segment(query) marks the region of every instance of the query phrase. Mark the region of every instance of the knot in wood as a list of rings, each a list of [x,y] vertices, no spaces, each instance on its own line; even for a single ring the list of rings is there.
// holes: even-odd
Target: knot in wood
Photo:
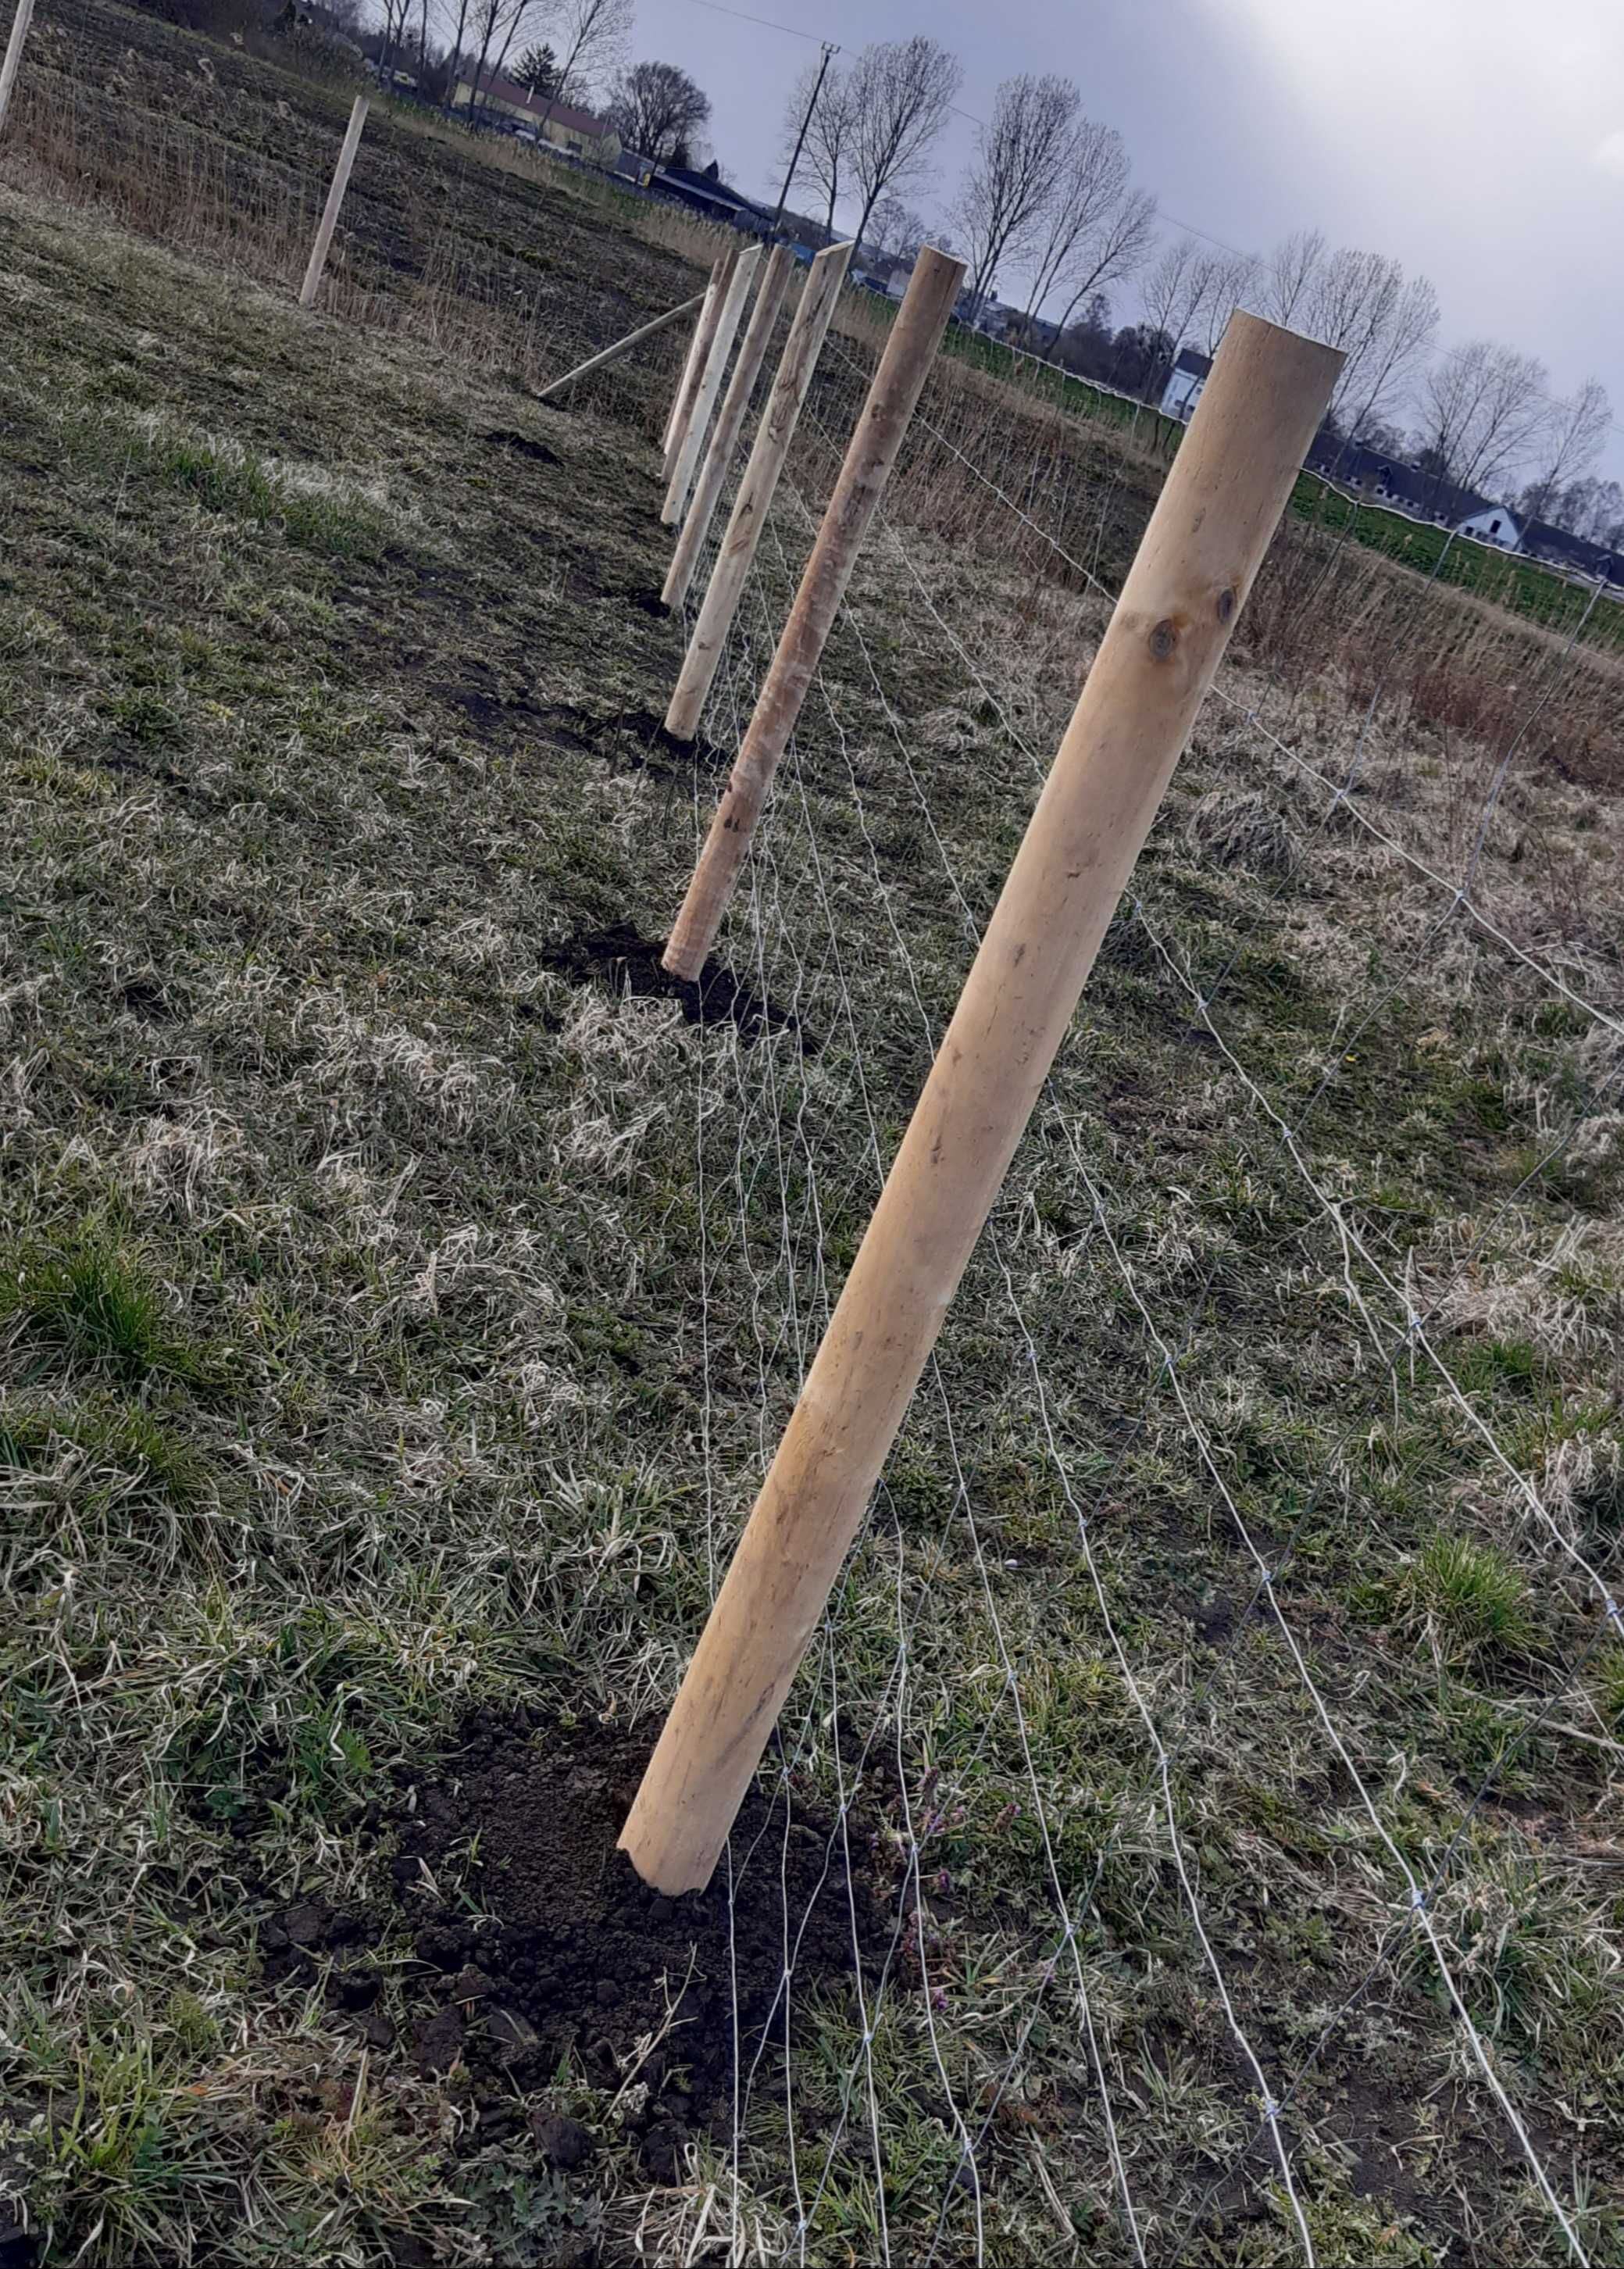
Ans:
[[[1150,653],[1156,660],[1165,660],[1174,652],[1177,640],[1177,628],[1170,618],[1164,618],[1156,624],[1149,633],[1148,643]]]
[[[1221,624],[1227,624],[1234,612],[1236,602],[1236,594],[1233,588],[1225,588],[1219,595],[1216,603],[1217,618]]]

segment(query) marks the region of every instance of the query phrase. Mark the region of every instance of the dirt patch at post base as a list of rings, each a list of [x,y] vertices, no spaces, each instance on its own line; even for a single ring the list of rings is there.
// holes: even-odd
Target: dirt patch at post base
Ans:
[[[562,2053],[572,2052],[594,2088],[639,2092],[625,2124],[641,2133],[644,2171],[654,2181],[680,2179],[683,2148],[695,2127],[731,2122],[736,2051],[741,2073],[749,2074],[765,2038],[763,2071],[771,2071],[784,2026],[786,1928],[796,1994],[876,1976],[893,1940],[896,1887],[875,1879],[876,1815],[848,1816],[851,1870],[840,1827],[797,1809],[782,1792],[748,1794],[733,1837],[734,1880],[724,1859],[705,1891],[668,1899],[644,1884],[616,1843],[653,1744],[653,1731],[607,1732],[589,1725],[528,1732],[511,1723],[474,1720],[455,1776],[419,1786],[393,1871],[403,1902],[413,1907],[426,1880],[476,1837],[481,1866],[474,1894],[495,1920],[470,1923],[465,1909],[439,1905],[425,1915],[416,1939],[419,1955],[441,1978],[411,2039],[419,2063],[442,2071],[459,2057],[475,2075],[500,2079],[502,2094],[551,2078]]]

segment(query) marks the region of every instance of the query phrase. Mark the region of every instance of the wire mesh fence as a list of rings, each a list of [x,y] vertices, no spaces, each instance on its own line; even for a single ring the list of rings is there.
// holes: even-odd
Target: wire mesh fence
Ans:
[[[660,2259],[906,2260],[1610,2259],[1618,2247],[1618,1763],[1624,1755],[1618,1180],[1624,1083],[1616,849],[1619,701],[1594,596],[1548,626],[1490,610],[1362,543],[1360,514],[1312,484],[1252,595],[1238,643],[1049,1087],[764,1770],[771,1822],[727,1855],[728,1890],[780,1886],[783,1972],[767,2024],[736,2037],[732,2114],[690,2182],[645,2209],[639,2241]],[[1161,449],[949,366],[937,372],[807,708],[726,938],[727,968],[779,1014],[766,1031],[701,1031],[683,1109],[702,1295],[683,1326],[696,1389],[700,1530],[683,1543],[714,1584],[798,1387],[1154,495]],[[593,274],[592,226],[519,179],[493,209],[461,157],[413,143],[444,195],[393,203],[388,137],[364,144],[328,306],[534,377],[624,329],[627,293]],[[18,97],[25,161],[64,191],[284,286],[298,282],[336,141],[326,115],[268,150],[134,101],[116,57],[93,93],[60,70],[47,44]],[[828,351],[688,783],[697,845],[863,394],[872,357],[852,338]],[[809,1837],[857,1947],[876,1890],[889,1920],[844,2001],[802,1992],[786,1852]],[[589,398],[643,425],[680,338]],[[652,1651],[647,1696],[669,1693],[675,1652]]]

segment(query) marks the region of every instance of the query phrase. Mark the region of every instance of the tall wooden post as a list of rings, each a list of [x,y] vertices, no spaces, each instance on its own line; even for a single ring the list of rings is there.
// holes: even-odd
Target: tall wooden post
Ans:
[[[1237,312],[1169,477],[822,1344],[620,1837],[639,1874],[665,1894],[700,1888],[708,1881],[1071,1017],[1104,935],[1325,407],[1344,358],[1338,351]]]
[[[680,522],[724,379],[732,346],[762,255],[758,244],[742,252],[729,284],[686,430],[677,449],[661,519],[665,525]]]
[[[826,248],[813,261],[734,504],[665,721],[667,729],[679,740],[694,738],[730,627],[751,567],[854,246],[848,241]]]
[[[367,95],[356,96],[299,298],[300,306],[308,309],[316,297],[369,107]]]
[[[707,368],[712,348],[734,270],[741,256],[741,248],[734,247],[722,254],[713,277],[713,289],[696,330],[692,354],[675,405],[675,413],[667,435],[661,477],[668,485],[695,408],[697,397]]]
[[[760,369],[784,300],[794,258],[788,246],[779,245],[769,255],[750,319],[682,528],[661,596],[667,606],[680,606],[687,590],[736,449]]]
[[[690,335],[683,366],[666,418],[661,442],[662,451],[668,448],[676,422],[686,398],[700,343],[712,311],[716,303],[719,280],[722,270],[723,256],[720,255],[712,264],[693,331]]]
[[[864,539],[940,343],[964,272],[964,263],[929,247],[922,249],[853,433],[787,622],[661,961],[666,972],[697,979],[711,949],[785,747],[795,724]]]
[[[34,0],[17,0],[3,63],[0,66],[0,127],[3,127],[20,66],[24,47],[33,11]]]

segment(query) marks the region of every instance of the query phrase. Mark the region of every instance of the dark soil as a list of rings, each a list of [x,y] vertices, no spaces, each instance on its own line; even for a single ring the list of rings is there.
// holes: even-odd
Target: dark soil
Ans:
[[[726,1859],[706,1890],[671,1900],[645,1886],[616,1844],[653,1742],[648,1732],[539,1731],[476,1718],[457,1770],[413,1791],[392,1870],[409,1911],[452,1851],[476,1840],[481,1866],[476,1897],[493,1921],[469,1922],[465,1907],[439,1905],[423,1914],[415,1941],[425,1969],[411,2052],[425,2069],[442,2072],[461,2058],[483,2103],[513,2107],[516,2088],[549,2081],[569,2052],[595,2088],[647,2087],[631,2120],[650,2180],[678,2180],[690,2131],[731,2113],[735,2051],[732,2011],[736,1989],[739,2059],[744,2071],[783,2023],[786,1900],[796,1994],[875,1975],[893,1937],[893,1898],[865,1872],[854,1834],[852,1899],[844,1851],[830,1822],[786,1812],[782,1797],[747,1796],[733,1840],[735,1874],[731,1888]],[[571,2167],[590,2157],[591,2136],[574,2123],[550,2119],[534,2136],[551,2164]],[[311,1919],[298,1910],[282,1919],[290,1938]]]
[[[751,1791],[734,1828],[733,1882],[726,1858],[706,1890],[672,1900],[644,1885],[616,1844],[652,1745],[653,1732],[528,1726],[481,1715],[469,1721],[445,1774],[410,1789],[395,1818],[374,1822],[399,1842],[389,1868],[423,1966],[410,1984],[403,2051],[424,2073],[444,2076],[460,2066],[479,2114],[470,2132],[481,2146],[522,2135],[550,2168],[587,2173],[598,2145],[590,2127],[544,2110],[525,2116],[524,2093],[550,2087],[567,2058],[591,2088],[609,2097],[626,2088],[616,2122],[635,2138],[641,2172],[652,2183],[684,2180],[686,2145],[698,2128],[725,2133],[732,2117],[735,2054],[748,2074],[765,2039],[764,2072],[771,2069],[784,2022],[786,1914],[796,1994],[850,1991],[858,1966],[872,1984],[894,1942],[897,1885],[875,1874],[878,1812],[853,1802],[849,1819],[851,1871],[835,1823]],[[266,1976],[325,1983],[326,1999],[376,2051],[396,2048],[395,2027],[373,2005],[382,1990],[375,1948],[401,1932],[398,1915],[345,1912],[306,1897],[266,1918],[257,1940]],[[435,1887],[473,1846],[481,1864],[471,1890],[482,1918],[436,1897]],[[904,1950],[892,1983],[910,1974]]]
[[[789,1029],[796,1033],[803,1056],[815,1056],[823,1042],[794,1015],[739,982],[728,969],[708,965],[696,982],[674,977],[661,967],[664,942],[646,940],[632,924],[624,923],[559,941],[543,950],[543,966],[578,981],[595,979],[608,983],[616,992],[672,998],[678,1001],[687,1022],[710,1026],[730,1021],[748,1041],[758,1038],[764,1031]]]

